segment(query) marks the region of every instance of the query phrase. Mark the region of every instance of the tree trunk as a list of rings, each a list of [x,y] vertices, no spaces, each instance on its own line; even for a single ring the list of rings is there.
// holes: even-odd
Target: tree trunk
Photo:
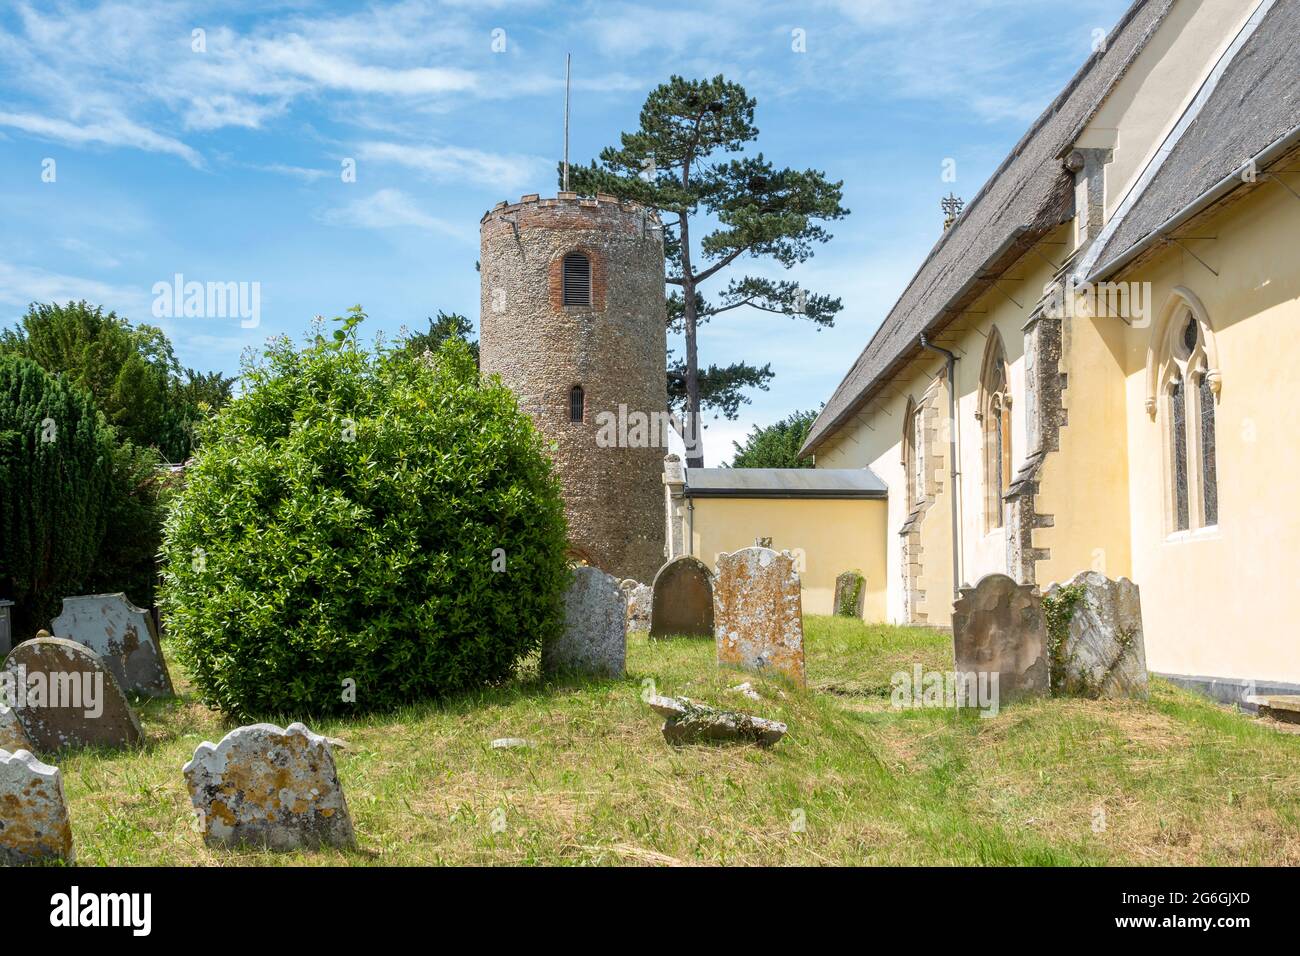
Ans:
[[[684,302],[684,324],[686,348],[686,387],[687,399],[683,425],[684,429],[683,437],[686,448],[686,468],[700,468],[704,467],[700,406],[697,336],[697,310],[693,277],[691,269],[689,241],[689,228],[684,211],[680,217],[682,282]]]

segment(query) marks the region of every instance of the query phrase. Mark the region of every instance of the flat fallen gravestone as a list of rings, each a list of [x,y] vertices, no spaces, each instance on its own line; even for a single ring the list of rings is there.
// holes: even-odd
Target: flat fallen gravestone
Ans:
[[[27,750],[12,752],[0,748],[0,865],[14,865],[55,860],[74,862],[72,837],[60,771],[41,762]]]
[[[1047,591],[1047,598],[1061,601],[1068,589],[1074,589],[1077,596],[1069,610],[1069,618],[1061,645],[1050,664],[1061,672],[1052,683],[1064,693],[1094,698],[1148,698],[1149,688],[1138,586],[1126,577],[1113,580],[1098,572],[1086,571],[1075,575],[1066,585],[1052,584]]]
[[[101,656],[124,691],[154,697],[172,696],[174,691],[151,616],[147,611],[134,605],[121,593],[67,597],[63,599],[62,613],[50,625],[54,636],[69,639],[85,645]]]
[[[667,719],[661,730],[665,740],[675,746],[686,744],[754,743],[769,748],[787,733],[787,726],[783,723],[738,712],[722,710],[693,702],[687,698],[670,698],[652,695],[646,701],[650,707]]]
[[[714,632],[713,576],[702,560],[690,555],[682,555],[664,564],[655,576],[652,588],[650,637],[682,636],[712,637]]]
[[[718,556],[718,576],[714,582],[716,650],[718,663],[761,672],[778,672],[802,687],[805,683],[805,671],[800,580],[791,553],[753,547]]]
[[[349,848],[355,846],[354,832],[328,740],[296,722],[285,729],[269,724],[248,725],[231,731],[218,743],[202,742],[183,771],[207,845],[230,847],[244,845],[264,847],[274,850],[329,847]]]
[[[79,643],[59,638],[39,638],[19,644],[6,659],[1,679],[7,699],[37,753],[46,754],[72,747],[126,748],[144,742],[139,722],[106,663],[92,650]]]
[[[1033,585],[1020,585],[1006,574],[988,574],[973,587],[962,588],[953,609],[953,629],[955,668],[958,674],[997,674],[999,699],[1008,700],[1016,696],[1049,693],[1046,628],[1041,596]]]
[[[564,596],[565,620],[563,633],[543,646],[541,658],[542,672],[548,676],[566,672],[621,678],[624,673],[626,649],[626,600],[617,580],[596,568],[584,566],[573,570],[573,579]]]

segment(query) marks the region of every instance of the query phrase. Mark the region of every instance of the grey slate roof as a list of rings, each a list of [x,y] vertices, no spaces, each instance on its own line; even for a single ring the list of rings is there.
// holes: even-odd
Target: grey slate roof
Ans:
[[[1073,179],[1059,155],[1071,145],[1162,21],[1174,0],[1136,0],[1109,36],[1103,51],[1094,53],[1026,133],[957,220],[940,238],[888,315],[824,407],[810,431],[801,453],[809,454],[870,399],[874,390],[915,356],[919,334],[936,332],[984,291],[1038,239],[1073,216]]]
[[[870,469],[760,468],[695,468],[686,470],[685,494],[690,497],[811,498],[886,498],[886,485]]]
[[[1229,63],[1214,89],[1179,138],[1155,175],[1119,221],[1094,260],[1099,266],[1092,278],[1102,278],[1136,246],[1251,158],[1300,127],[1300,4],[1292,0],[1276,0]]]

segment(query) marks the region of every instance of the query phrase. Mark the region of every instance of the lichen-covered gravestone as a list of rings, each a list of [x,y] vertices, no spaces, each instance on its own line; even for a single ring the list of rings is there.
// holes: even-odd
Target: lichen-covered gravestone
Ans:
[[[74,861],[72,837],[60,771],[41,762],[27,750],[12,752],[0,748],[0,865],[14,865],[53,860]]]
[[[121,593],[67,597],[63,599],[62,613],[51,624],[54,636],[69,639],[87,646],[102,657],[124,691],[154,697],[172,696],[173,688],[161,651],[152,616],[145,610],[134,605]]]
[[[295,722],[285,730],[270,724],[245,725],[230,732],[217,744],[202,742],[183,770],[207,845],[233,847],[243,844],[278,850],[327,847],[349,848],[355,846],[355,835],[328,739]]]
[[[973,587],[962,588],[953,609],[953,631],[955,666],[959,674],[998,674],[998,692],[1002,701],[1025,695],[1044,694],[1049,691],[1046,626],[1041,596],[1033,585],[1020,585],[1006,574],[988,574]]]
[[[846,571],[837,576],[835,584],[833,611],[833,615],[862,618],[865,594],[865,578],[858,571]]]
[[[32,750],[33,748],[14,710],[8,703],[8,691],[0,693],[0,750],[5,750],[12,753],[21,750]]]
[[[1066,585],[1052,584],[1045,597],[1061,609],[1062,616],[1068,616],[1056,646],[1051,654],[1052,684],[1061,692],[1095,698],[1149,697],[1149,690],[1138,586],[1127,578],[1113,580],[1098,572],[1087,571],[1076,574]]]
[[[652,709],[667,719],[661,730],[665,740],[672,745],[732,743],[755,743],[763,747],[770,747],[781,739],[788,730],[784,723],[733,711],[722,710],[693,702],[687,698],[670,698],[652,695],[646,701]]]
[[[714,632],[713,577],[707,566],[699,559],[690,555],[681,555],[663,565],[656,574],[652,588],[650,637],[684,636],[712,637]]]
[[[574,577],[564,596],[565,622],[563,633],[543,646],[541,660],[543,674],[550,675],[566,672],[614,677],[623,677],[626,651],[626,598],[616,579],[594,567],[579,567],[573,570]]]
[[[140,744],[144,738],[136,716],[106,663],[91,649],[79,643],[59,638],[38,638],[16,646],[5,661],[3,680],[8,700],[35,750],[43,755],[69,747],[94,746],[120,749]]]
[[[652,594],[652,586],[643,584],[631,579],[627,579],[620,583],[627,603],[627,626],[629,631],[645,631],[649,629],[651,624]]]
[[[805,678],[800,580],[790,553],[756,547],[718,556],[718,577],[714,583],[717,663],[763,672],[778,672],[802,686]]]

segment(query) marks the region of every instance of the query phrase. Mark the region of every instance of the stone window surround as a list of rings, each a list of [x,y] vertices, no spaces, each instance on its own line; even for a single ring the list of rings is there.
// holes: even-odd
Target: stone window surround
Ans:
[[[1167,541],[1187,541],[1212,536],[1223,515],[1218,515],[1215,524],[1206,524],[1202,444],[1203,440],[1199,394],[1201,379],[1208,381],[1215,406],[1219,404],[1222,382],[1217,347],[1207,311],[1197,296],[1188,288],[1178,285],[1172,291],[1153,326],[1147,353],[1147,386],[1146,411],[1161,433],[1163,525]],[[1172,383],[1179,377],[1183,383],[1187,499],[1189,527],[1178,528],[1176,489],[1171,430],[1174,422],[1170,406]],[[1199,333],[1197,345],[1188,356],[1178,354],[1181,338],[1190,320],[1195,322]]]
[[[904,606],[904,620],[911,624],[928,624],[928,613],[923,609],[926,601],[926,591],[919,586],[924,571],[921,526],[926,515],[944,489],[943,478],[947,458],[940,448],[940,400],[947,376],[939,374],[931,380],[919,403],[909,396],[904,425],[903,461],[907,473],[908,496],[908,516],[900,529]],[[918,461],[923,473],[925,497],[918,501],[912,501],[914,479],[910,470]],[[922,419],[922,447],[911,450],[914,421],[918,414]]]
[[[983,492],[983,520],[985,535],[1003,531],[1005,525],[1004,497],[1013,481],[1012,466],[1014,460],[1011,423],[1012,394],[1004,344],[996,326],[992,326],[989,332],[979,379],[975,417],[980,424]],[[995,441],[994,427],[1001,432],[1001,461],[997,460],[999,447]],[[999,465],[1001,469],[1001,482],[996,481]]]

